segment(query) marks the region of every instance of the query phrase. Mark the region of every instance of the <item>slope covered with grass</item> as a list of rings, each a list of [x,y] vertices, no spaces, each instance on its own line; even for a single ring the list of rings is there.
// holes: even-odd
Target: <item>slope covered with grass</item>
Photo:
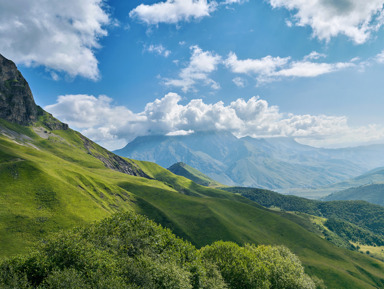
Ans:
[[[223,185],[210,178],[204,174],[192,167],[182,162],[178,162],[169,167],[168,170],[177,175],[185,177],[193,181],[198,184],[205,186],[212,187],[222,187]]]

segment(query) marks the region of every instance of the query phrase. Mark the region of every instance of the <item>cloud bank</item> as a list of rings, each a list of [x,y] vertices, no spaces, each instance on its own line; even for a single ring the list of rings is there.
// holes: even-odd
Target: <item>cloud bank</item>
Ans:
[[[99,78],[98,62],[93,51],[100,47],[99,39],[107,35],[105,26],[112,22],[104,8],[103,0],[89,0],[85,1],[69,0],[65,1],[57,0],[46,1],[42,0],[13,0],[0,2],[0,51],[8,58],[12,59],[17,63],[21,63],[28,66],[44,66],[50,70],[64,72],[73,77],[80,76],[95,80]]]
[[[275,137],[282,136],[299,138],[301,142],[319,146],[340,146],[384,139],[384,128],[375,125],[358,127],[350,127],[345,116],[310,115],[298,115],[280,112],[278,106],[270,106],[267,101],[254,96],[248,100],[238,99],[226,105],[222,102],[211,104],[204,103],[203,99],[194,99],[184,105],[180,104],[181,98],[177,93],[169,93],[163,97],[147,104],[144,110],[139,113],[134,113],[124,106],[114,106],[111,99],[105,96],[75,95],[58,96],[57,103],[45,107],[45,109],[61,120],[68,123],[95,141],[110,149],[116,149],[121,147],[138,136],[151,135],[182,135],[203,131],[229,131],[238,137],[248,136],[255,137]]]
[[[358,44],[365,43],[370,37],[373,32],[378,30],[383,24],[384,14],[383,10],[384,0],[371,0],[367,1],[357,0],[309,0],[305,1],[301,0],[268,0],[273,8],[285,8],[295,13],[293,17],[288,23],[298,26],[310,26],[313,31],[313,36],[321,40],[329,41],[333,37],[340,35],[344,35],[351,39]]]

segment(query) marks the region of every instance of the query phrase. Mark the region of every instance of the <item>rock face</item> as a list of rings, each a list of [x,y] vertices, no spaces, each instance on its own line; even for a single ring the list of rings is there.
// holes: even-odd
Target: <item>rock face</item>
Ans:
[[[10,122],[24,125],[28,125],[36,121],[38,113],[38,109],[35,103],[30,89],[28,84],[13,62],[7,59],[0,54],[0,117]]]
[[[146,173],[135,164],[124,159],[123,158],[112,153],[99,146],[92,141],[85,137],[81,135],[80,136],[83,141],[84,146],[88,153],[94,157],[100,160],[106,167],[129,175],[142,177],[150,179],[153,179],[146,174]]]

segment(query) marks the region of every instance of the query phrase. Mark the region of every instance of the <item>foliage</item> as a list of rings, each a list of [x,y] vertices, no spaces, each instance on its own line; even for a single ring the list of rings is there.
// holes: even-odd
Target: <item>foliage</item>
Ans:
[[[263,246],[245,245],[245,247],[241,247],[231,242],[218,241],[201,249],[201,253],[203,258],[217,265],[224,279],[231,288],[284,288],[288,289],[315,288],[314,282],[306,275],[299,259],[285,247],[281,246],[271,247],[273,246]]]
[[[193,245],[174,236],[169,229],[165,229],[144,217],[133,213],[126,213],[113,216],[89,227],[60,232],[44,242],[33,252],[28,255],[5,260],[0,263],[0,288],[148,288],[171,289],[189,289],[200,288],[207,289],[244,288],[314,288],[314,284],[304,271],[299,259],[284,247],[278,247],[246,245],[244,248],[229,242],[218,242],[199,251]]]
[[[374,234],[368,230],[363,229],[357,226],[342,220],[335,218],[330,218],[325,222],[325,226],[329,228],[329,229],[345,239],[355,243],[363,244],[373,246],[384,246],[384,239],[381,237]]]

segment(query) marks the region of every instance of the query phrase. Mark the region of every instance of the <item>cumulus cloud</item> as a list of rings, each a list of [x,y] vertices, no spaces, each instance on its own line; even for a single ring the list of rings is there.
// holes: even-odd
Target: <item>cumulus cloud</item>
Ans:
[[[134,113],[125,107],[113,105],[111,99],[105,96],[75,95],[60,96],[55,104],[44,108],[63,121],[80,130],[87,136],[110,149],[116,149],[122,146],[137,136],[150,135],[184,135],[204,131],[229,131],[239,137],[247,136],[256,137],[274,137],[281,136],[294,137],[305,143],[321,146],[334,146],[367,141],[382,140],[384,136],[384,128],[379,126],[349,127],[346,117],[340,116],[314,115],[300,115],[281,113],[278,106],[270,106],[267,101],[254,96],[248,100],[238,99],[226,105],[222,102],[207,104],[201,99],[194,99],[184,105],[180,104],[181,98],[177,93],[169,93],[163,97],[147,104],[144,110],[139,113]]]
[[[383,10],[384,0],[372,0],[368,1],[356,0],[312,0],[308,1],[298,0],[269,0],[270,4],[275,8],[283,7],[295,13],[292,19],[288,20],[291,25],[302,26],[310,26],[313,31],[313,36],[321,40],[329,41],[333,37],[340,35],[345,35],[351,39],[357,44],[361,44],[367,41],[373,32],[378,30],[383,24]]]
[[[143,48],[147,51],[153,53],[155,53],[162,56],[167,57],[171,54],[171,51],[165,48],[162,44],[156,45],[155,45],[152,44],[147,47]]]
[[[129,13],[130,17],[138,19],[150,25],[162,23],[166,23],[175,24],[181,21],[189,21],[192,19],[198,19],[209,16],[211,12],[215,11],[217,7],[217,3],[215,1],[199,0],[166,0],[168,1],[156,3],[151,5],[141,4],[134,9]]]
[[[182,92],[187,92],[191,90],[195,90],[195,86],[198,82],[204,85],[209,86],[214,89],[219,89],[220,85],[216,82],[213,79],[209,78],[209,74],[216,70],[218,66],[221,62],[221,57],[213,52],[207,51],[203,51],[200,47],[196,46],[191,46],[192,55],[187,66],[181,70],[179,74],[179,78],[173,79],[168,78],[164,80],[164,84],[168,86],[179,87],[184,91]]]
[[[29,66],[41,65],[50,70],[64,72],[72,77],[81,76],[95,80],[99,78],[98,62],[93,51],[100,47],[99,39],[107,35],[106,26],[112,22],[105,10],[103,0],[89,0],[85,1],[69,0],[65,1],[57,0],[46,1],[42,0],[14,0],[0,2],[0,50],[3,55],[19,63]]]
[[[344,69],[356,65],[352,62],[343,62],[333,63],[315,62],[313,61],[326,56],[317,52],[313,52],[302,59],[304,60],[294,61],[289,57],[282,58],[269,56],[259,59],[251,59],[239,60],[235,53],[231,52],[228,56],[226,60],[224,60],[225,65],[234,73],[241,74],[254,75],[259,83],[275,81],[285,77],[315,77]]]

